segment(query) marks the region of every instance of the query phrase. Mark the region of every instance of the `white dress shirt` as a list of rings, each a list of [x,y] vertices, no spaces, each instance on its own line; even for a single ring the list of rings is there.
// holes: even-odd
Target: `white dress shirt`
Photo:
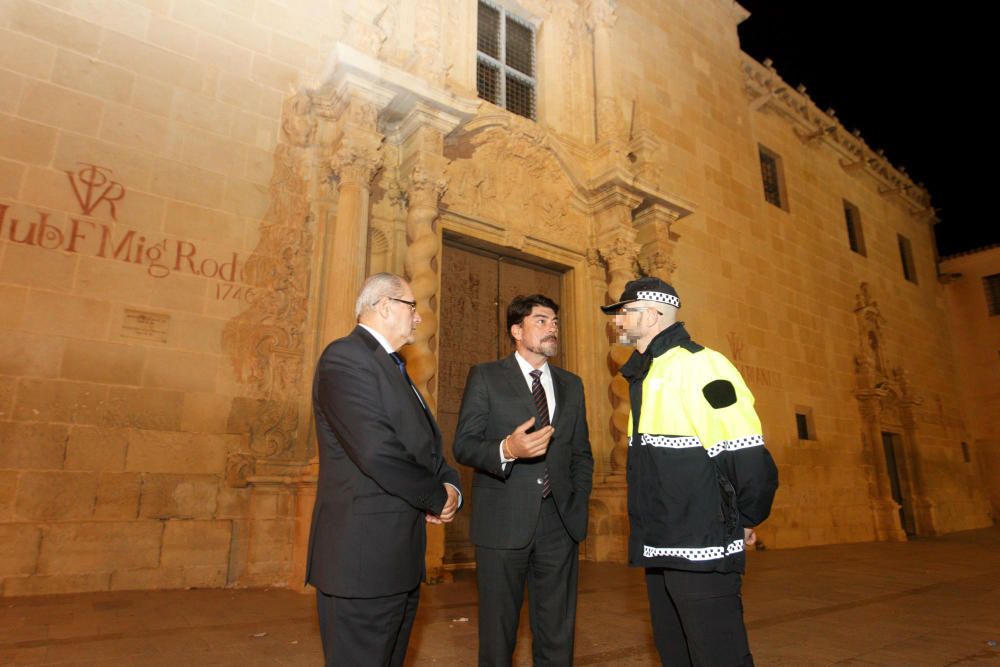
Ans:
[[[547,402],[550,424],[553,420],[556,405],[553,381],[551,371],[546,361],[541,367],[536,370],[541,370],[540,382],[545,392]],[[530,373],[536,369],[517,352],[515,350],[514,357],[520,369],[530,392],[533,385],[533,378]],[[504,456],[503,451],[503,442],[507,439],[501,440],[499,452],[501,461],[504,466],[515,459],[509,459]]]

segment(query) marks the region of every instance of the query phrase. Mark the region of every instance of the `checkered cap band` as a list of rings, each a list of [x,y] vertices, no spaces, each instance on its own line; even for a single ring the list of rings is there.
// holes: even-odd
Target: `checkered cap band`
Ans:
[[[673,295],[661,292],[653,291],[639,291],[637,294],[637,300],[658,302],[667,304],[676,308],[680,308],[680,303],[679,298]]]

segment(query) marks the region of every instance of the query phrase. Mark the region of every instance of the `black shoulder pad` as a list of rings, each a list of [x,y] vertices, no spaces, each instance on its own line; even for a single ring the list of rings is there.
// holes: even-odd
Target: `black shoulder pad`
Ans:
[[[724,408],[735,404],[737,400],[735,389],[732,383],[727,380],[718,379],[711,382],[703,387],[702,392],[706,399],[713,408],[718,409]]]
[[[682,348],[692,353],[696,353],[704,349],[705,347],[691,340],[687,340],[677,344]]]

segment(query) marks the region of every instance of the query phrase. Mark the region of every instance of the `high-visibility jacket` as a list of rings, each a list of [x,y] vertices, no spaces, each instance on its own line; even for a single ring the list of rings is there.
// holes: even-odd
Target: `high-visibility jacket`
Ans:
[[[723,355],[693,342],[680,322],[658,334],[643,354],[636,352],[621,370],[630,383],[631,406],[627,474],[630,529],[629,565],[701,571],[742,572],[745,565],[743,529],[757,525],[768,516],[777,486],[777,469],[764,443],[760,421],[754,409],[754,398],[736,368]]]

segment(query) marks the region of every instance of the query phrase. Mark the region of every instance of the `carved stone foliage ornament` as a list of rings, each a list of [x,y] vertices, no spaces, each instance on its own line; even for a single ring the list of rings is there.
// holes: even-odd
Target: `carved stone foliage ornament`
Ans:
[[[571,206],[574,187],[551,151],[544,145],[541,133],[518,127],[502,128],[491,127],[461,135],[446,148],[446,155],[454,158],[446,170],[448,189],[442,203],[451,210],[477,217],[487,218],[530,236],[559,236],[564,242],[567,231],[586,229],[586,219]],[[586,235],[580,233],[580,245],[586,242]]]
[[[248,449],[256,456],[284,458],[292,455],[301,423],[298,406],[304,357],[304,338],[313,236],[310,226],[307,182],[300,173],[301,151],[289,144],[283,143],[276,148],[273,174],[269,190],[270,204],[261,225],[260,241],[245,265],[245,283],[253,288],[256,297],[246,310],[228,323],[223,332],[224,347],[232,362],[242,396],[235,397],[229,427],[248,434]],[[301,140],[304,122],[287,121],[283,123],[289,140]]]

